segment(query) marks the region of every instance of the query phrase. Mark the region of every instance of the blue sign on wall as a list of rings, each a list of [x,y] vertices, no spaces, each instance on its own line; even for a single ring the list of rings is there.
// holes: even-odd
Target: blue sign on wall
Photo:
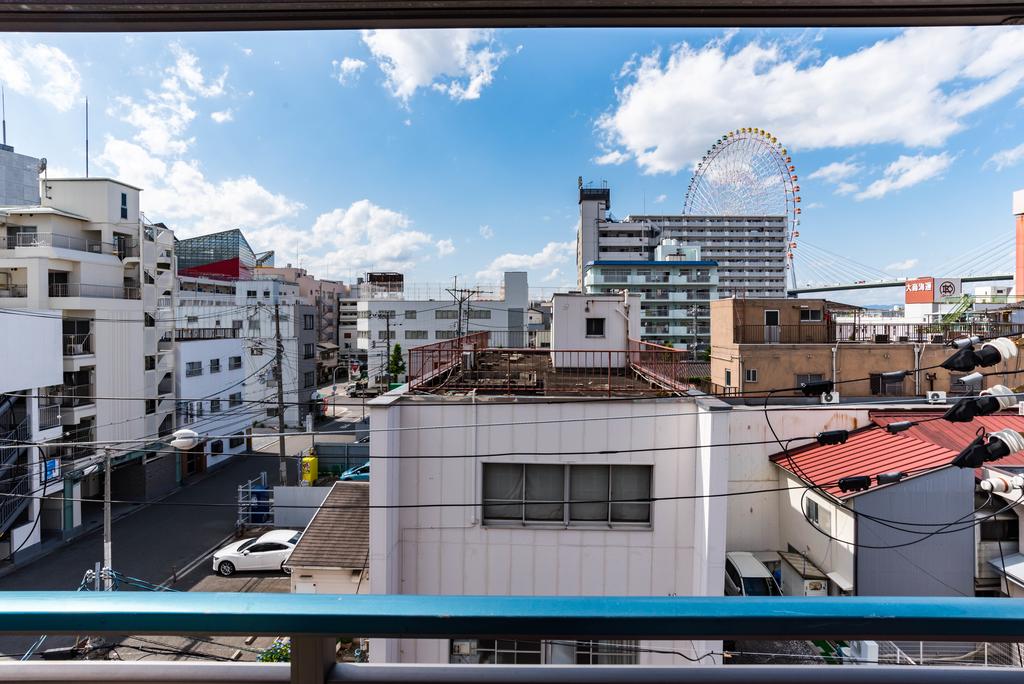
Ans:
[[[46,459],[44,466],[44,481],[48,482],[55,479],[59,478],[60,474],[60,458],[54,458],[52,459]]]

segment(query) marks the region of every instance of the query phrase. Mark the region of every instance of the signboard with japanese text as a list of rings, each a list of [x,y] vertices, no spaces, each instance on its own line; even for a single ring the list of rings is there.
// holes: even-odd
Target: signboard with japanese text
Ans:
[[[934,284],[934,278],[930,277],[924,277],[920,278],[907,279],[906,284],[905,303],[909,304],[928,303],[935,301]]]

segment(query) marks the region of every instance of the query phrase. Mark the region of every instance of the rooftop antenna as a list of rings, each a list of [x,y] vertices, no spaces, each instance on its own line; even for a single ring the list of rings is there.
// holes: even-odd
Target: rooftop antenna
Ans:
[[[6,146],[7,145],[6,130],[6,119],[5,96],[4,86],[0,85],[0,116],[2,116],[2,144]]]
[[[89,113],[88,96],[85,99],[85,177],[89,178]]]

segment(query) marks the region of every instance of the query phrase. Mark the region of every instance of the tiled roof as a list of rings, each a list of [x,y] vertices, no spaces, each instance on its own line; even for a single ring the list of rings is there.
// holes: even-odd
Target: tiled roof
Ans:
[[[830,485],[821,488],[839,500],[855,496],[858,492],[842,492],[834,483],[845,477],[903,471],[914,476],[947,466],[966,445],[976,437],[979,429],[990,432],[1008,428],[1024,432],[1024,417],[1014,413],[1003,413],[977,418],[969,423],[953,423],[939,419],[945,411],[886,411],[870,413],[871,425],[851,433],[845,444],[823,446],[813,444],[789,450],[791,459],[781,452],[770,457],[773,462],[805,481]],[[909,420],[922,423],[898,434],[891,434],[883,429],[886,424]],[[992,465],[1024,465],[1024,454],[1013,454]]]
[[[364,482],[336,482],[309,524],[285,565],[292,568],[356,569],[364,567],[367,562],[369,546],[369,484]]]

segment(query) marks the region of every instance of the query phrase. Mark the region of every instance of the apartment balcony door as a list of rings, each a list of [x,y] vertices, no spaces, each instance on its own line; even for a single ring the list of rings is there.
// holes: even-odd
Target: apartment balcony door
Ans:
[[[775,344],[779,343],[780,337],[780,312],[777,310],[764,310],[764,343],[769,344]]]

